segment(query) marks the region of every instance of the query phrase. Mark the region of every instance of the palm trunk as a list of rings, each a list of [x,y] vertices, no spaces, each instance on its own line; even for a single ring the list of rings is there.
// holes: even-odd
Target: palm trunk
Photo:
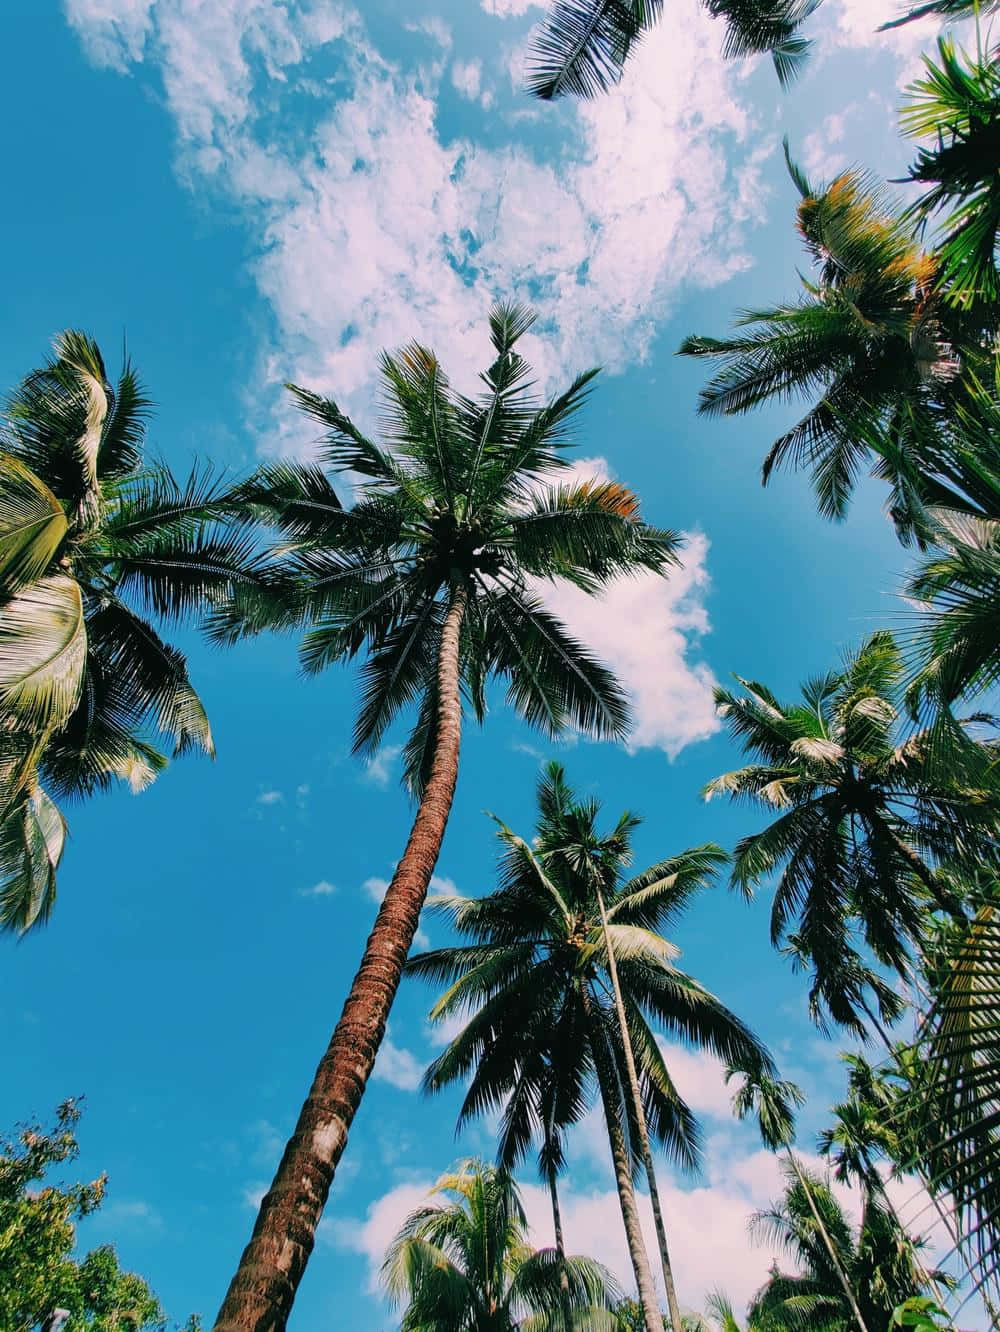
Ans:
[[[786,1152],[797,1179],[806,1196],[809,1208],[833,1264],[857,1325],[859,1332],[868,1332],[849,1279],[827,1229],[818,1211],[811,1189],[791,1148],[786,1146]]]
[[[339,1021],[319,1066],[269,1191],[261,1204],[254,1230],[214,1325],[214,1332],[283,1332],[314,1243],[315,1232],[356,1112],[376,1058],[440,850],[454,795],[458,766],[461,725],[459,641],[467,600],[463,585],[455,586],[442,630],[437,669],[438,696],[437,732],[431,772],[404,852],[385,895]]]
[[[621,1097],[612,1091],[607,1060],[601,1053],[603,1037],[595,1017],[585,981],[580,988],[589,1027],[597,1076],[608,1132],[616,1183],[627,1243],[647,1332],[662,1332],[663,1320],[656,1295],[654,1281],[642,1232],[632,1179],[631,1160],[623,1131]]]
[[[573,1322],[568,1275],[565,1266],[566,1253],[558,1194],[556,1172],[555,1168],[550,1166],[546,1171],[552,1209],[556,1255],[560,1265],[560,1296],[562,1308],[562,1324],[563,1332],[572,1332]]]
[[[633,1051],[629,1032],[613,946],[611,941],[603,896],[599,887],[595,882],[614,1000],[624,1054],[629,1092],[638,1129],[639,1139],[648,1185],[660,1255],[662,1273],[671,1325],[673,1332],[684,1332],[675,1289],[647,1124],[641,1097]]]

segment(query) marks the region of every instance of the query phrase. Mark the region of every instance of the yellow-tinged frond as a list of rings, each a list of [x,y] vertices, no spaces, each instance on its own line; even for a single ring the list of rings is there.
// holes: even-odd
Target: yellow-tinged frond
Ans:
[[[4,603],[0,617],[0,718],[6,715],[15,727],[42,730],[60,726],[67,720],[79,700],[86,660],[87,639],[80,588],[74,579],[61,573],[34,582]]]

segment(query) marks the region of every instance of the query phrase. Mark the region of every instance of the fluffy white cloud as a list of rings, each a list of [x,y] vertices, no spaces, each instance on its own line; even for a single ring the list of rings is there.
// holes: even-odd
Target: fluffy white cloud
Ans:
[[[325,880],[322,880],[310,887],[300,890],[300,895],[308,897],[324,897],[334,895],[337,890],[335,885]]]
[[[140,58],[158,64],[181,146],[181,167],[193,184],[213,183],[259,220],[256,277],[276,316],[278,336],[265,365],[271,383],[294,374],[349,397],[369,385],[374,351],[417,335],[436,346],[460,379],[478,369],[485,354],[484,308],[497,293],[534,300],[545,317],[546,336],[533,344],[544,382],[596,360],[617,368],[645,354],[657,323],[682,285],[716,283],[746,263],[742,241],[745,226],[759,211],[758,150],[733,71],[718,58],[720,31],[695,0],[678,0],[671,18],[644,43],[624,86],[599,102],[575,108],[580,150],[561,161],[541,161],[517,141],[489,149],[469,138],[443,142],[436,127],[436,88],[423,69],[402,71],[373,50],[355,13],[331,4],[276,6],[268,0],[223,0],[209,7],[192,0],[154,0],[139,12],[130,0],[76,0],[68,15],[96,58],[121,66]],[[315,96],[317,60],[347,93],[337,101]],[[744,165],[731,169],[727,149],[736,143]]]
[[[372,1075],[375,1080],[384,1081],[402,1091],[414,1091],[419,1089],[425,1066],[411,1051],[394,1043],[387,1034],[380,1046]]]
[[[387,789],[393,774],[393,768],[402,750],[402,745],[381,747],[372,757],[367,760],[364,775],[366,779],[381,789]]]
[[[703,599],[709,583],[707,564],[709,544],[703,533],[687,534],[682,566],[671,570],[666,579],[649,572],[619,580],[595,597],[567,584],[543,585],[546,604],[611,667],[632,698],[635,725],[630,740],[631,748],[660,747],[672,758],[686,745],[709,736],[719,729],[711,694],[716,681],[707,664],[691,659],[699,641],[710,627]],[[612,474],[605,458],[581,459],[572,469],[573,478],[607,480]]]
[[[466,98],[473,101],[479,97],[482,81],[482,64],[478,59],[469,61],[457,61],[452,65],[451,74],[452,83],[456,90]]]

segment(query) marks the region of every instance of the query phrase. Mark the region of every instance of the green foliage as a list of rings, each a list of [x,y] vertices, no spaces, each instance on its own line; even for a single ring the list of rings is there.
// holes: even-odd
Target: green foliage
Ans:
[[[547,766],[538,786],[539,821],[531,844],[500,823],[499,890],[483,898],[436,897],[429,902],[469,943],[414,956],[406,970],[447,986],[431,1011],[432,1020],[467,1014],[467,1025],[427,1070],[424,1086],[435,1091],[471,1074],[459,1121],[503,1108],[498,1152],[501,1163],[514,1167],[537,1141],[560,1168],[563,1136],[592,1103],[596,1078],[610,1079],[612,1105],[625,1084],[624,1053],[607,981],[607,959],[596,888],[604,895],[649,1132],[680,1165],[695,1166],[701,1149],[696,1121],[674,1085],[650,1023],[681,1041],[713,1051],[728,1063],[759,1075],[774,1072],[770,1057],[748,1028],[699,983],[674,965],[677,949],[660,934],[708,884],[725,858],[716,846],[697,847],[662,861],[627,879],[632,833],[640,820],[626,812],[607,832],[598,831],[599,803],[576,798],[557,763]],[[626,1098],[630,1142],[638,1154],[638,1133]]]
[[[96,1248],[79,1261],[71,1257],[75,1242],[75,1221],[100,1207],[106,1184],[104,1176],[88,1184],[65,1186],[43,1182],[51,1168],[73,1160],[78,1150],[74,1131],[80,1112],[72,1101],[59,1107],[53,1129],[46,1133],[39,1124],[24,1126],[14,1140],[0,1140],[0,1326],[7,1332],[27,1332],[59,1308],[68,1313],[63,1332],[134,1332],[167,1326],[160,1304],[141,1277],[122,1271],[112,1247]]]
[[[750,1231],[759,1242],[773,1244],[794,1261],[795,1271],[786,1274],[775,1265],[769,1279],[753,1299],[749,1313],[749,1326],[772,1332],[791,1332],[808,1327],[811,1332],[853,1332],[856,1323],[820,1227],[825,1228],[869,1330],[884,1328],[898,1303],[921,1293],[917,1253],[922,1244],[902,1232],[891,1213],[872,1197],[866,1194],[860,1227],[855,1231],[824,1179],[804,1172],[801,1181],[789,1169],[787,1187],[782,1198],[754,1216]]]
[[[469,1159],[438,1180],[431,1195],[445,1195],[444,1203],[430,1203],[410,1214],[389,1248],[382,1270],[383,1284],[394,1303],[403,1303],[402,1332],[556,1332],[565,1313],[579,1332],[614,1332],[615,1320],[610,1312],[621,1294],[611,1274],[597,1262],[581,1257],[560,1258],[553,1250],[534,1250],[527,1244],[527,1223],[516,1184],[507,1170]]]
[[[905,132],[925,142],[910,170],[910,180],[929,187],[910,211],[920,222],[939,217],[941,236],[936,247],[947,301],[964,309],[981,311],[981,317],[996,328],[996,307],[1000,297],[1000,276],[997,265],[997,247],[1000,234],[1000,175],[996,169],[1000,153],[1000,76],[995,57],[971,57],[947,37],[938,40],[938,59],[924,55],[925,76],[911,85],[901,121]]]
[[[97,345],[83,333],[69,331],[57,338],[55,358],[25,379],[9,399],[0,422],[0,927],[22,932],[47,920],[55,902],[56,874],[65,838],[65,820],[41,784],[58,796],[86,796],[120,778],[137,791],[152,781],[167,761],[159,746],[167,739],[177,754],[195,747],[212,754],[211,730],[180,653],[161,640],[147,617],[175,621],[192,618],[237,582],[251,577],[251,548],[246,538],[225,528],[221,489],[204,475],[179,483],[161,464],[144,465],[142,448],[149,403],[128,363],[112,390]]]
[[[910,1328],[917,1332],[939,1332],[950,1327],[946,1312],[928,1297],[916,1297],[906,1301],[895,1309],[890,1324],[890,1328]]]
[[[812,972],[811,1006],[818,1021],[827,1012],[835,1022],[863,1034],[872,998],[885,1021],[895,1020],[902,1006],[898,994],[868,962],[869,957],[905,975],[913,946],[921,940],[929,913],[941,909],[961,917],[961,899],[937,868],[996,859],[997,795],[992,782],[975,790],[937,762],[928,734],[903,732],[903,661],[891,635],[877,632],[839,670],[805,684],[800,703],[782,704],[763,684],[741,679],[742,691],[716,690],[717,704],[732,736],[756,761],[707,784],[705,798],[723,795],[776,812],[774,819],[764,830],[741,839],[734,851],[732,886],[749,897],[760,882],[776,877],[771,919],[772,942],[786,944],[794,960]]]
[[[405,777],[413,792],[422,791],[434,750],[438,648],[447,608],[459,593],[466,599],[459,660],[466,703],[477,720],[485,718],[487,681],[504,681],[509,702],[525,719],[552,735],[571,725],[603,738],[621,738],[627,730],[627,702],[611,673],[544,608],[536,582],[564,579],[589,592],[641,569],[662,573],[677,562],[678,536],[642,523],[636,498],[618,483],[563,484],[572,425],[596,371],[584,372],[562,393],[540,404],[529,383],[530,368],[514,348],[534,319],[519,305],[497,305],[489,317],[495,360],[482,377],[487,391],[474,400],[454,392],[432,352],[415,344],[382,358],[385,443],[365,437],[332,400],[292,386],[297,405],[324,428],[321,459],[334,474],[349,472],[356,484],[354,505],[344,508],[324,467],[287,462],[266,464],[232,496],[232,504],[279,531],[282,540],[257,584],[243,585],[213,619],[215,636],[225,642],[269,628],[303,631],[300,660],[310,673],[367,653],[362,670],[362,703],[355,725],[355,750],[373,752],[397,716],[413,705],[416,718],[405,753]]]

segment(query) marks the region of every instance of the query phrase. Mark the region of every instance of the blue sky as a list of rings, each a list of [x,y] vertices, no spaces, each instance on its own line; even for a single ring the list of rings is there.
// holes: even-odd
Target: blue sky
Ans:
[[[800,477],[758,486],[757,465],[787,411],[719,424],[694,416],[702,368],[672,354],[687,332],[721,333],[732,311],[792,295],[800,263],[780,135],[818,177],[858,159],[898,176],[908,153],[895,136],[894,108],[928,30],[873,37],[892,0],[828,0],[815,26],[820,52],[796,91],[782,97],[769,66],[723,66],[717,29],[691,0],[676,0],[614,94],[589,106],[538,107],[518,88],[525,37],[541,11],[528,0],[415,0],[404,9],[376,0],[359,12],[325,0],[6,0],[2,117],[8,198],[0,223],[7,315],[0,333],[0,383],[13,384],[67,325],[91,330],[114,365],[124,337],[159,407],[149,442],[180,471],[198,457],[241,470],[262,453],[308,453],[312,436],[281,399],[288,377],[335,395],[369,425],[376,350],[416,337],[434,346],[461,385],[485,363],[485,313],[494,296],[521,296],[541,314],[529,354],[549,388],[591,363],[608,366],[581,424],[578,456],[638,490],[649,519],[690,533],[686,569],[664,587],[650,581],[617,589],[598,607],[556,592],[552,603],[613,663],[635,696],[634,746],[546,745],[497,703],[485,732],[468,731],[458,797],[438,873],[469,894],[490,888],[495,847],[485,807],[527,832],[540,758],[558,753],[575,785],[644,815],[636,852],[644,863],[710,838],[728,845],[754,825],[753,815],[699,802],[698,789],[736,757],[711,716],[710,684],[739,671],[786,693],[897,612],[892,596],[904,563],[870,483],[843,527],[821,522]],[[116,1241],[124,1263],[147,1275],[173,1316],[213,1315],[331,1027],[410,818],[392,746],[368,766],[349,755],[354,679],[347,669],[303,681],[291,641],[268,638],[223,655],[182,634],[217,734],[218,761],[180,761],[144,796],[118,793],[73,810],[57,912],[45,933],[1,945],[0,1016],[6,1044],[0,1121],[47,1114],[64,1096],[86,1094],[80,1173],[110,1173],[107,1205],[80,1231],[83,1244]],[[488,1127],[454,1140],[455,1096],[425,1102],[414,1085],[435,1047],[425,1019],[433,995],[414,984],[403,988],[291,1324],[294,1330],[395,1326],[372,1285],[381,1250],[406,1210],[458,1155],[491,1151]],[[706,1173],[667,1185],[682,1303],[696,1307],[715,1284],[742,1302],[764,1276],[771,1254],[749,1247],[743,1222],[777,1190],[776,1167],[728,1118],[717,1067],[679,1050],[676,1077],[705,1118]],[[766,903],[745,908],[719,887],[694,907],[676,935],[687,967],[759,1030],[814,1099],[801,1127],[805,1149],[840,1081],[835,1048],[807,1024],[803,984],[767,946]],[[597,1119],[578,1132],[565,1198],[569,1241],[624,1271],[624,1248]],[[548,1242],[546,1210],[529,1171],[524,1180],[540,1243]]]

